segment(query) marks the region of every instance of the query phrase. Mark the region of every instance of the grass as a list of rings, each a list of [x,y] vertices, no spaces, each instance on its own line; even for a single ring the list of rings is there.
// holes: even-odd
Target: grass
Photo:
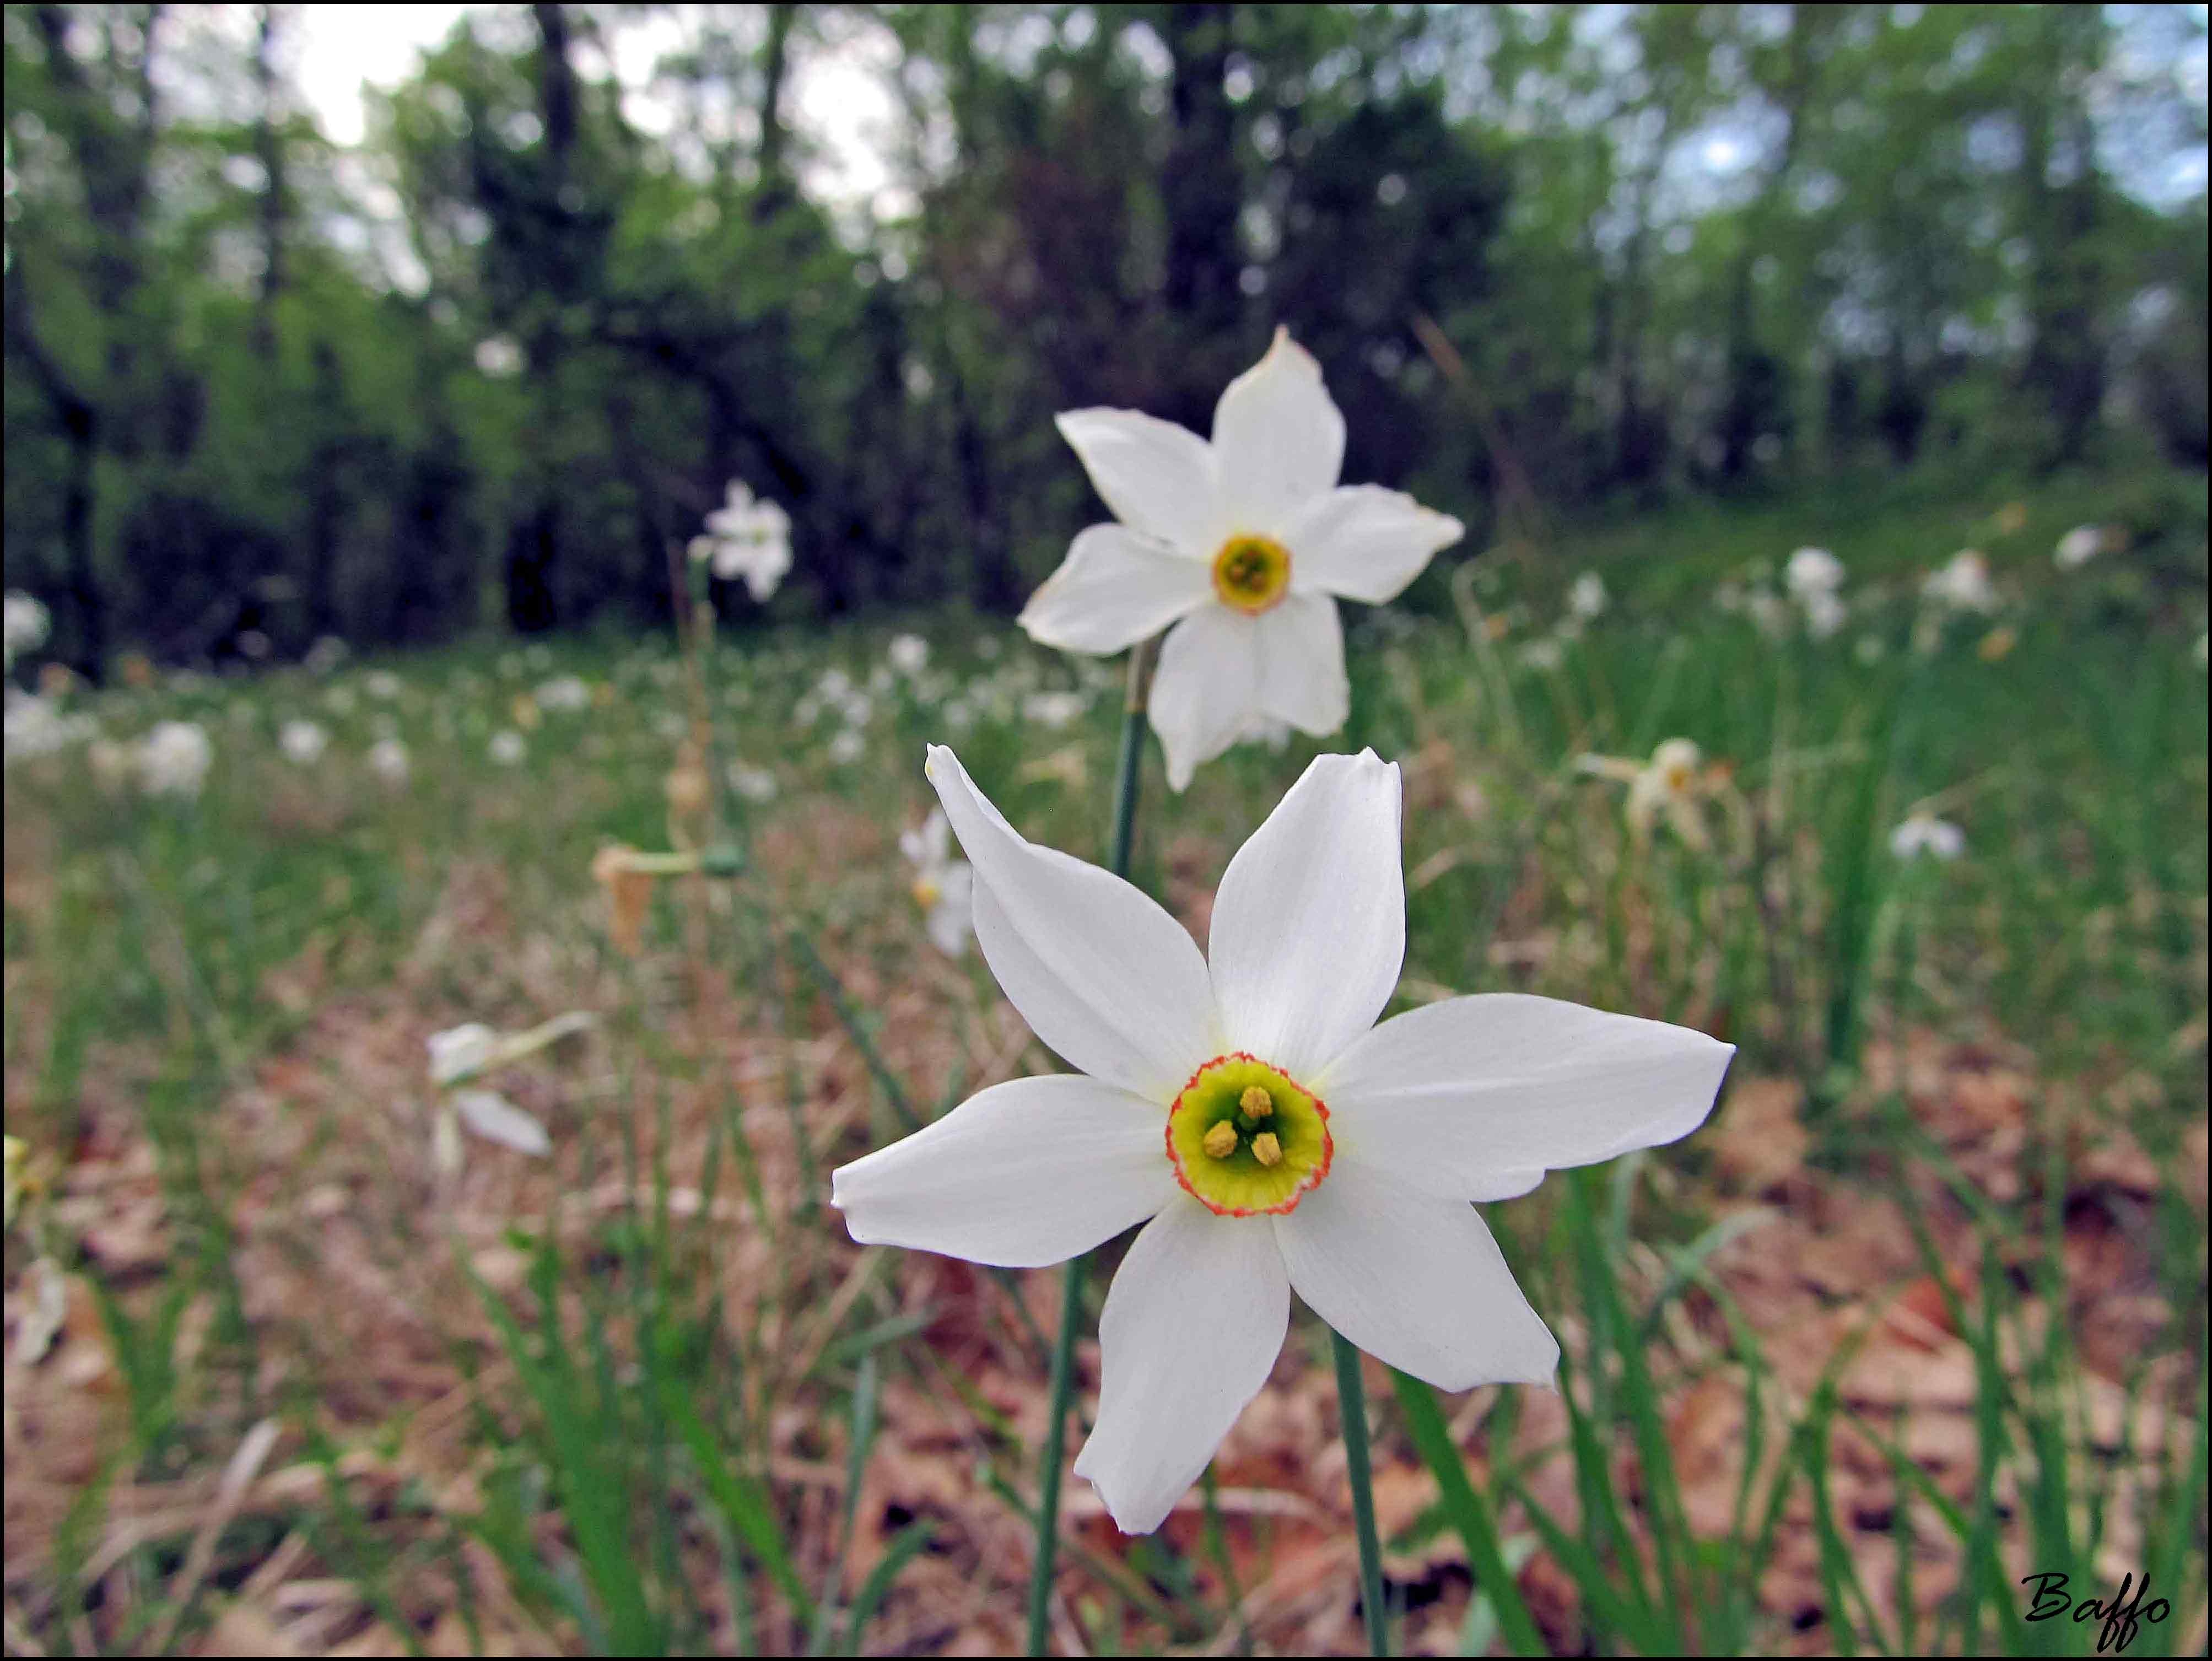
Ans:
[[[774,800],[738,804],[744,875],[660,880],[636,956],[618,950],[588,867],[599,847],[706,837],[663,790],[691,705],[672,642],[607,639],[473,646],[340,670],[78,696],[116,740],[173,716],[207,726],[216,761],[196,804],[100,787],[82,748],[9,766],[5,926],[7,1126],[29,1144],[33,1187],[9,1233],[8,1643],[26,1653],[292,1646],[424,1654],[528,1649],[839,1653],[1018,1644],[1057,1280],[852,1248],[826,1204],[827,1170],[1000,1077],[1049,1067],[974,958],[948,962],[923,940],[894,843],[926,806],[921,745],[947,740],[1025,835],[1098,859],[1118,709],[1115,668],[1041,654],[995,624],[934,617],[927,672],[889,675],[881,628],[725,635],[713,664],[720,750],[776,779]],[[1550,1181],[1489,1219],[1565,1353],[1559,1391],[1377,1390],[1374,1455],[1392,1641],[1425,1652],[2087,1652],[2099,1625],[2028,1618],[2032,1573],[2105,1598],[2130,1570],[2171,1606],[2131,1649],[2201,1652],[2205,1640],[2206,750],[2203,481],[2074,479],[1969,499],[1896,493],[1684,512],[1592,530],[1566,561],[1504,551],[1425,579],[1403,613],[1353,618],[1352,743],[1406,763],[1409,939],[1401,999],[1522,989],[1703,1026],[1741,1047],[1715,1120],[1685,1144]],[[1359,1648],[1359,1595],[1325,1335],[1301,1316],[1274,1382],[1159,1536],[1122,1541],[1072,1485],[1049,1626],[1062,1649]],[[1150,751],[1134,877],[1194,922],[1226,861],[1316,747],[1244,745],[1170,798]],[[489,1080],[552,1132],[547,1160],[467,1140],[458,1170],[435,1158],[422,1038],[466,1019],[516,1031],[573,1007],[598,1013],[594,1031]],[[1809,540],[1845,559],[1855,613],[1834,640],[1770,639],[1710,595]],[[1638,757],[1678,734],[1705,754],[1705,849],[1625,826],[1620,787],[1576,770],[1586,751]],[[1968,543],[1987,550],[2007,607],[1923,636],[1917,576]],[[36,1255],[67,1271],[60,1329],[34,1365],[21,1342]],[[1964,827],[1965,858],[1899,862],[1888,833],[1917,806]],[[2132,547],[2060,574],[2048,551],[2078,520],[2123,522]],[[1611,609],[1562,638],[1565,588],[1583,568],[1604,574]],[[311,769],[276,753],[276,725],[305,713],[333,734]],[[1024,717],[1028,697],[1085,691],[1089,711],[1057,732]],[[362,759],[387,731],[409,745],[412,778],[391,788]],[[532,690],[570,674],[594,689],[586,709],[541,709]],[[869,703],[854,757],[833,747],[855,689]],[[231,1470],[264,1421],[278,1436],[253,1471]],[[513,768],[487,757],[504,727],[528,747]]]

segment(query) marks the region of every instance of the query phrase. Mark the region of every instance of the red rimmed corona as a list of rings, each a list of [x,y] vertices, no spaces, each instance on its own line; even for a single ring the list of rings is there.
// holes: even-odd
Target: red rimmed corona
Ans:
[[[1282,1072],[1247,1052],[1235,1051],[1214,1058],[1194,1071],[1170,1106],[1164,1134],[1165,1149],[1181,1187],[1216,1214],[1236,1217],[1287,1214],[1326,1177],[1335,1152],[1325,1102]]]

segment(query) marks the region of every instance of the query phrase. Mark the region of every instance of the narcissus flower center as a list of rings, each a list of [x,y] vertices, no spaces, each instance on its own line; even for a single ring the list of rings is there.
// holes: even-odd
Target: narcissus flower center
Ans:
[[[910,891],[917,904],[925,910],[933,908],[942,897],[942,888],[938,881],[929,876],[921,876],[914,880]]]
[[[1224,605],[1255,616],[1274,606],[1287,593],[1291,561],[1289,551],[1276,540],[1261,536],[1237,535],[1226,541],[1217,554],[1212,564],[1212,585]]]
[[[1281,1071],[1242,1051],[1211,1060],[1194,1073],[1170,1107],[1165,1135],[1166,1152],[1182,1187],[1218,1214],[1241,1216],[1287,1214],[1327,1175],[1334,1152],[1326,1104]]]

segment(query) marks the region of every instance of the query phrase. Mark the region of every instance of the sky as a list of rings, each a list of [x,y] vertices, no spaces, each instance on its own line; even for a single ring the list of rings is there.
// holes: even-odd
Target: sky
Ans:
[[[318,4],[299,7],[292,13],[290,56],[297,84],[328,137],[342,144],[356,144],[364,136],[362,82],[389,88],[410,76],[423,49],[437,45],[463,14],[479,8],[459,4]],[[897,112],[883,77],[885,40],[864,36],[800,56],[794,69],[788,113],[793,124],[812,140],[817,155],[805,179],[811,192],[835,207],[879,204],[892,183],[885,158]],[[671,20],[662,17],[623,26],[616,33],[614,70],[629,88],[624,112],[642,131],[664,131],[669,116],[664,101],[645,88],[655,59],[676,43],[678,31]]]

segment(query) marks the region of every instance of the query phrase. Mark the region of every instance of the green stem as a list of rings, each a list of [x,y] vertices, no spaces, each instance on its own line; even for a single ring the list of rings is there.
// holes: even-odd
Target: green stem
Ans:
[[[1066,1447],[1066,1422],[1073,1390],[1073,1354],[1081,1319],[1085,1256],[1080,1254],[1068,1261],[1064,1270],[1061,1317],[1050,1369],[1049,1401],[1041,1471],[1036,1547],[1029,1603],[1027,1654],[1046,1655],[1051,1595],[1054,1587],[1062,1463]],[[1145,725],[1145,692],[1154,644],[1147,640],[1130,653],[1117,771],[1108,869],[1126,879],[1132,858]]]
[[[1370,1450],[1359,1350],[1332,1329],[1332,1342],[1360,1561],[1363,1610],[1371,1652],[1379,1658],[1389,1654],[1379,1540],[1375,1520]]]

